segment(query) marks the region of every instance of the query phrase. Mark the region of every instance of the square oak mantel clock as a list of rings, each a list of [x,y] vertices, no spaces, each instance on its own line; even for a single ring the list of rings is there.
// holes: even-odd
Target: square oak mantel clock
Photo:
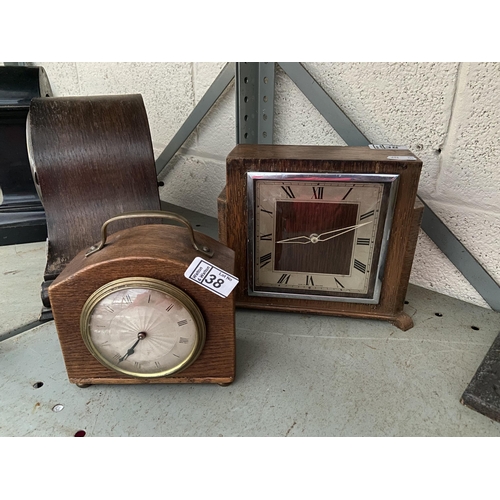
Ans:
[[[236,290],[236,307],[324,314],[387,320],[403,330],[411,329],[413,322],[403,309],[423,208],[416,195],[422,164],[410,151],[374,149],[366,147],[262,145],[239,145],[228,155],[226,187],[219,197],[219,239],[236,252],[235,270],[240,282]]]
[[[73,258],[48,289],[57,332],[70,382],[82,387],[94,384],[187,383],[215,383],[225,386],[233,381],[235,372],[235,351],[234,296],[227,282],[233,281],[234,252],[208,236],[193,231],[187,220],[173,213],[158,211],[144,211],[122,214],[110,219],[102,225],[100,244],[83,250]],[[164,224],[147,224],[121,230],[107,237],[107,224],[129,218],[144,218],[175,219],[187,227]]]

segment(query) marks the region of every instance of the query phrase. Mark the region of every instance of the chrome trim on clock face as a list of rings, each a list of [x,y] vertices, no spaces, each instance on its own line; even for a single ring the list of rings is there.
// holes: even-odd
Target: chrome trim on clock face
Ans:
[[[389,174],[325,173],[298,173],[276,172],[247,172],[246,177],[247,182],[248,222],[247,257],[248,289],[248,295],[253,296],[299,299],[374,304],[379,302],[390,234],[399,181],[399,174]],[[295,182],[335,182],[359,184],[368,183],[376,183],[383,184],[383,199],[380,206],[384,203],[387,209],[385,219],[377,224],[377,228],[383,223],[383,230],[376,268],[371,270],[375,277],[369,296],[359,297],[359,293],[345,293],[337,295],[330,294],[322,294],[318,290],[307,293],[290,291],[268,290],[256,289],[256,282],[255,259],[259,257],[256,253],[256,185],[257,181]]]

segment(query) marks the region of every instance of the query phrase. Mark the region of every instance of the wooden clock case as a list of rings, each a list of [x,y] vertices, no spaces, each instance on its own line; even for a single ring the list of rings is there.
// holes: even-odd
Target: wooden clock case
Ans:
[[[195,257],[199,256],[229,273],[234,274],[234,252],[208,236],[195,232],[196,242],[213,250],[215,254],[211,258],[201,254],[193,248],[186,228],[163,224],[149,224],[122,230],[109,236],[108,241],[102,249],[86,257],[87,249],[81,251],[63,270],[49,288],[49,295],[66,368],[70,382],[83,386],[91,384],[188,383],[214,383],[225,385],[233,382],[235,374],[235,347],[234,292],[225,299],[184,277],[184,273]],[[192,365],[170,377],[140,379],[119,373],[102,365],[89,351],[85,345],[80,332],[80,314],[86,301],[94,291],[111,281],[128,277],[141,277],[154,278],[172,284],[186,293],[196,302],[204,317],[207,329],[204,348]]]
[[[82,96],[36,98],[31,101],[26,127],[28,155],[35,184],[45,210],[47,226],[47,259],[41,293],[43,307],[40,319],[45,320],[52,319],[48,288],[52,282],[82,248],[89,246],[99,238],[101,223],[121,212],[130,212],[140,210],[161,210],[153,149],[147,115],[142,96],[138,94],[128,95]],[[135,225],[133,221],[124,220],[114,224],[113,232]]]
[[[248,145],[237,145],[227,157],[226,185],[218,199],[219,225],[219,240],[236,252],[235,272],[240,281],[236,289],[236,307],[378,319],[389,321],[402,330],[407,330],[413,326],[413,320],[403,310],[424,205],[416,197],[422,162],[407,150],[377,150],[366,147],[328,146]],[[399,174],[399,183],[386,259],[380,299],[378,304],[366,304],[308,299],[252,296],[248,294],[247,241],[248,237],[247,172],[334,173],[360,173]]]

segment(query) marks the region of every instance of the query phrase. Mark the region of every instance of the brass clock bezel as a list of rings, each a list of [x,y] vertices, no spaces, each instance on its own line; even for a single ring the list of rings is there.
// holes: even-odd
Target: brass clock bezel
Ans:
[[[348,173],[303,173],[247,171],[246,176],[247,183],[248,221],[247,258],[248,288],[247,292],[249,296],[272,297],[281,298],[315,300],[367,304],[378,304],[380,300],[384,269],[398,188],[399,182],[399,174],[380,174],[372,173],[368,174]],[[254,269],[256,256],[255,252],[256,238],[255,232],[256,228],[256,206],[255,198],[256,184],[259,180],[313,182],[378,183],[382,183],[389,186],[386,202],[387,210],[384,220],[379,223],[383,225],[383,232],[377,266],[373,271],[375,278],[373,293],[368,297],[359,297],[346,295],[323,295],[316,293],[312,294],[296,292],[256,290]]]
[[[203,349],[206,338],[206,324],[202,313],[197,304],[185,292],[173,285],[153,278],[141,277],[128,277],[111,281],[94,291],[84,304],[80,317],[80,329],[83,341],[91,354],[103,365],[117,372],[137,378],[151,378],[168,377],[177,374],[192,364],[198,357]],[[110,362],[102,356],[93,343],[90,334],[90,320],[93,310],[101,300],[111,293],[128,288],[142,288],[154,290],[169,295],[180,302],[192,316],[196,326],[196,339],[193,348],[187,358],[172,368],[160,372],[144,373],[123,369]]]

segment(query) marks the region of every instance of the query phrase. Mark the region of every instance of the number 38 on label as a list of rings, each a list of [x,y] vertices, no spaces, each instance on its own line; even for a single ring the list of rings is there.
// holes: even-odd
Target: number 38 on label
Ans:
[[[210,285],[215,288],[220,288],[225,284],[225,280],[221,278],[216,278],[218,277],[214,274],[209,274],[209,275],[204,281],[205,283]]]
[[[185,277],[222,297],[227,297],[238,283],[238,278],[224,271],[199,257],[197,257],[192,262],[184,274]]]

